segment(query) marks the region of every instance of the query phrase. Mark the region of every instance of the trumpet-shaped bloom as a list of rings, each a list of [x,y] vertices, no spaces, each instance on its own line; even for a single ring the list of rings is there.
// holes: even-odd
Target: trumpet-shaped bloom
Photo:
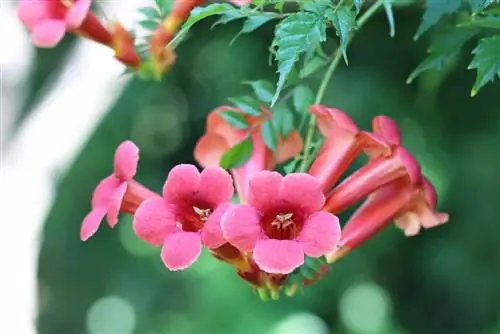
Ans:
[[[369,150],[373,147],[377,148],[384,147],[385,142],[375,135],[365,132],[361,132],[351,118],[339,109],[329,108],[322,105],[312,105],[309,110],[317,117],[317,125],[325,140],[317,156],[309,169],[308,173],[318,178],[324,192],[328,192],[336,183],[351,164],[364,150]]]
[[[386,116],[378,116],[373,119],[373,134],[364,132],[359,135],[363,137],[369,136],[371,138],[370,145],[366,145],[363,149],[371,159],[367,164],[352,174],[336,187],[329,195],[324,210],[334,213],[339,213],[357,202],[372,192],[389,183],[403,176],[408,176],[411,182],[415,185],[419,184],[422,180],[422,176],[419,163],[405,148],[401,146],[400,129],[393,120]]]
[[[302,151],[303,143],[302,139],[298,131],[293,131],[285,138],[278,137],[277,153],[275,154],[266,146],[260,134],[260,127],[263,122],[271,117],[268,110],[263,108],[262,116],[257,117],[244,114],[251,130],[247,129],[239,129],[234,127],[225,120],[220,114],[225,111],[233,111],[243,113],[239,109],[227,106],[223,106],[212,111],[207,118],[207,125],[205,135],[201,137],[196,146],[194,154],[197,161],[204,167],[211,166],[218,166],[221,158],[231,148],[246,138],[249,132],[253,142],[253,152],[249,160],[241,166],[232,170],[235,181],[236,189],[243,202],[247,197],[249,180],[257,173],[265,169],[272,169],[277,163],[281,163],[289,159]]]
[[[92,198],[92,210],[85,218],[82,224],[80,236],[83,241],[91,237],[98,229],[104,216],[107,216],[107,220],[110,227],[114,227],[118,221],[118,214],[121,208],[124,211],[133,211],[142,199],[153,196],[153,193],[132,180],[136,173],[139,156],[139,150],[133,142],[129,141],[125,141],[119,145],[115,153],[114,160],[114,173],[104,179],[97,185]],[[126,193],[129,193],[125,202]]]
[[[175,167],[170,171],[163,189],[163,198],[150,199],[141,204],[135,215],[133,226],[136,233],[141,239],[155,246],[163,245],[161,256],[166,267],[172,271],[186,269],[198,258],[201,252],[202,244],[209,248],[214,249],[221,247],[225,243],[220,226],[221,216],[229,206],[229,202],[233,194],[233,186],[230,174],[219,167],[211,167],[204,169],[200,174],[195,166],[184,164]]]
[[[224,214],[221,223],[223,235],[228,242],[244,252],[252,252],[255,263],[263,270],[269,273],[286,274],[290,273],[304,263],[304,255],[319,257],[333,250],[340,239],[340,225],[337,217],[329,213],[320,211],[324,204],[325,198],[320,185],[316,179],[310,175],[301,173],[289,174],[283,178],[278,172],[262,171],[254,176],[250,181],[248,204],[234,205]]]

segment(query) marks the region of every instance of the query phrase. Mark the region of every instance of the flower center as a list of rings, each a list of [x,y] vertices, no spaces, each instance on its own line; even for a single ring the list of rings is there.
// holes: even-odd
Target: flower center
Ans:
[[[303,219],[302,215],[298,213],[285,210],[281,210],[264,216],[261,222],[262,223],[262,227],[268,237],[274,239],[293,239],[299,234],[303,224]]]
[[[208,219],[213,210],[209,208],[204,208],[204,206],[198,205],[193,205],[182,208],[178,213],[177,227],[183,230],[183,231],[194,232],[198,231],[203,228],[204,224]]]

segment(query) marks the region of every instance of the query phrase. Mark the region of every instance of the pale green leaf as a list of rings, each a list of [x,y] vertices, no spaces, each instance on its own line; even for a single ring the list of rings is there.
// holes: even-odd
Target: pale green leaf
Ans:
[[[477,15],[471,16],[468,15],[461,19],[457,26],[463,28],[485,28],[500,29],[500,16],[475,16]]]
[[[144,8],[140,8],[138,11],[145,16],[146,16],[147,19],[152,20],[158,20],[161,18],[161,14],[158,10],[157,8],[149,7],[142,7]]]
[[[495,0],[468,0],[469,6],[473,14],[474,13],[478,13],[482,11],[495,2]]]
[[[332,9],[328,9],[325,13],[326,18],[331,21],[336,30],[336,34],[340,39],[340,45],[345,62],[348,63],[346,51],[349,40],[352,34],[356,30],[357,26],[355,17],[355,13],[351,12],[349,8],[345,7],[340,7],[335,11]]]
[[[227,122],[234,127],[240,129],[245,129],[249,127],[249,125],[245,118],[244,114],[234,111],[225,111],[220,113],[221,117]]]
[[[420,25],[414,38],[417,39],[425,32],[439,21],[442,16],[454,13],[461,7],[462,0],[426,0],[426,8]]]
[[[262,80],[257,80],[259,81],[252,81],[244,82],[251,86],[255,94],[259,100],[267,104],[271,102],[274,95],[274,87],[270,82]]]
[[[275,58],[278,63],[278,69],[279,77],[275,94],[271,104],[272,106],[276,102],[284,86],[288,76],[299,59],[300,55],[306,52],[312,48],[316,48],[320,43],[326,40],[326,25],[322,17],[311,13],[306,13],[300,12],[291,15],[284,19],[276,28],[275,37],[273,41],[273,45],[276,49]]]
[[[241,32],[240,30],[240,34],[247,33],[251,32],[259,28],[271,20],[276,18],[278,17],[276,14],[272,13],[260,13],[262,14],[255,15],[248,17],[246,21],[244,23]]]
[[[219,165],[225,169],[230,169],[239,167],[245,163],[251,157],[253,150],[253,142],[251,138],[247,137],[246,139],[234,146],[224,154],[220,161]]]
[[[356,13],[360,13],[359,12],[361,9],[363,5],[364,1],[365,0],[354,0],[354,4],[356,9]]]
[[[238,108],[245,113],[246,113],[253,116],[259,116],[261,113],[260,102],[248,96],[242,96],[244,97],[233,98],[229,98],[229,102],[230,101]]]
[[[270,120],[267,120],[262,124],[261,129],[261,135],[264,142],[268,148],[274,152],[276,152],[277,146],[277,133],[275,128],[273,124]]]
[[[272,122],[276,130],[281,134],[283,138],[287,137],[290,133],[295,128],[294,123],[294,116],[293,111],[289,109],[285,103],[277,103],[275,107],[272,110]]]
[[[160,23],[159,21],[151,20],[142,20],[144,21],[140,21],[139,24],[140,26],[147,30],[151,30],[152,31],[156,29]]]
[[[327,60],[321,57],[317,56],[310,59],[301,70],[299,76],[301,78],[305,78],[314,73],[321,68],[327,63]]]
[[[293,94],[293,103],[295,110],[297,110],[300,114],[307,113],[310,106],[313,104],[314,100],[314,94],[310,88],[306,86],[302,85],[295,87]]]
[[[392,6],[394,0],[384,0],[384,7],[389,25],[390,31],[390,36],[393,37],[395,36],[395,22],[394,15],[393,11]]]
[[[500,75],[500,34],[492,37],[488,37],[481,39],[477,46],[473,51],[474,57],[468,68],[469,69],[477,69],[477,76],[476,81],[471,92],[471,96],[475,96],[486,83],[494,81],[495,77]]]

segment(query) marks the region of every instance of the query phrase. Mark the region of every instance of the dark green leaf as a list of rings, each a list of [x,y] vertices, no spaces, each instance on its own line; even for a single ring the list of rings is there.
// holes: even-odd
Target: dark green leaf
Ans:
[[[462,0],[426,0],[426,9],[423,16],[422,21],[420,25],[414,38],[416,39],[419,37],[430,28],[436,24],[442,16],[456,12],[461,6]]]
[[[142,7],[144,8],[140,8],[138,11],[144,15],[145,15],[148,20],[160,20],[161,16],[161,14],[156,8],[148,7]]]
[[[357,26],[354,13],[350,11],[350,9],[346,7],[340,7],[335,11],[332,9],[327,10],[325,13],[326,18],[331,21],[336,30],[336,34],[340,39],[340,43],[343,56],[346,63],[348,63],[347,58],[346,49],[347,51],[347,45],[352,34],[355,30]]]
[[[278,103],[272,110],[272,122],[276,130],[280,133],[283,138],[287,137],[294,129],[294,116],[292,111],[287,107],[285,103]]]
[[[495,2],[495,0],[468,0],[470,8],[473,14],[474,13],[478,13],[482,11]]]
[[[237,168],[242,165],[251,157],[253,150],[253,142],[251,138],[247,137],[246,139],[234,146],[221,157],[220,166],[225,169]]]
[[[215,3],[204,7],[197,7],[192,10],[189,17],[186,21],[177,35],[175,39],[182,38],[189,30],[193,25],[202,20],[209,17],[217,15],[221,15],[236,10],[234,6],[226,3]]]
[[[384,7],[389,25],[390,31],[390,36],[393,37],[395,36],[395,23],[394,14],[392,8],[392,6],[393,0],[384,0]]]
[[[140,21],[139,24],[140,26],[147,30],[151,30],[151,31],[156,29],[160,23],[159,21],[149,20],[142,20],[144,21]]]
[[[306,86],[300,85],[302,86],[298,86],[294,89],[293,96],[293,104],[295,108],[300,114],[307,113],[308,109],[314,102],[314,94],[310,88]]]
[[[245,129],[249,127],[249,125],[245,118],[244,114],[234,111],[225,111],[220,113],[222,118],[226,120],[228,123],[237,128],[241,129]]]
[[[273,151],[274,152],[276,152],[277,146],[277,133],[275,128],[273,124],[270,120],[266,120],[263,124],[261,128],[261,135],[263,140],[267,147]]]
[[[271,102],[274,95],[274,87],[270,82],[262,80],[257,80],[259,81],[252,81],[244,82],[250,85],[252,85],[251,86],[255,94],[259,100],[267,104]]]
[[[453,59],[458,56],[464,43],[474,36],[477,32],[477,30],[466,30],[451,28],[438,33],[433,38],[426,59],[420,63],[414,71],[410,75],[407,80],[407,83],[411,83],[418,75],[425,71],[433,69],[441,69]]]
[[[326,40],[326,25],[322,17],[311,13],[306,13],[301,12],[290,15],[286,18],[277,26],[272,46],[277,47],[275,57],[278,63],[278,69],[279,77],[276,92],[271,103],[272,106],[277,100],[281,92],[289,75],[298,59],[301,54],[311,49],[315,49],[320,43]]]
[[[457,26],[463,28],[487,28],[500,29],[500,16],[472,16],[466,15],[460,21]]]
[[[299,77],[301,78],[305,78],[312,74],[325,65],[327,62],[324,58],[317,56],[309,60],[300,72]]]
[[[500,75],[500,35],[491,37],[487,37],[480,40],[477,47],[473,50],[474,57],[468,69],[477,69],[477,76],[476,81],[471,92],[471,96],[475,96],[486,83],[494,81],[495,77]]]
[[[253,116],[259,116],[261,113],[261,107],[260,102],[247,96],[242,96],[244,97],[233,98],[229,98],[229,102],[230,101],[235,104],[236,107],[243,111],[243,112]]]

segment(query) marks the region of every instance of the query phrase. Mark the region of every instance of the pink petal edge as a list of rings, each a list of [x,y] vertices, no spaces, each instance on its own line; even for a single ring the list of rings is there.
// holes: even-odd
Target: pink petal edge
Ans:
[[[142,203],[138,208],[134,216],[133,224],[133,228],[137,236],[143,240],[155,246],[161,246],[164,242],[167,236],[178,230],[174,213],[169,208],[161,198],[156,199],[149,199]]]
[[[219,204],[225,202],[230,201],[234,192],[233,183],[231,175],[223,169],[219,167],[207,167],[200,173],[200,181],[197,196],[197,198],[215,207]]]
[[[289,274],[304,263],[304,252],[300,244],[293,240],[283,240],[270,239],[266,240],[259,240],[256,245],[253,253],[254,259],[259,268],[269,273],[284,274]]]
[[[221,226],[221,222],[222,218],[227,211],[233,204],[229,203],[223,203],[217,207],[213,213],[209,216],[203,227],[202,232],[202,243],[207,247],[213,249],[217,248],[221,246],[227,242],[223,235]]]
[[[83,242],[87,240],[96,233],[100,226],[103,219],[106,214],[107,210],[105,207],[97,207],[92,210],[84,219],[81,226],[80,233],[80,238]]]
[[[340,240],[341,234],[341,230],[339,220],[335,215],[325,212],[318,212],[311,215],[305,222],[302,230],[297,238],[305,253],[307,255],[311,257],[320,257],[334,250]]]
[[[114,160],[114,172],[117,177],[122,180],[127,181],[133,178],[137,172],[137,168],[139,157],[139,148],[131,141],[123,141],[118,147],[115,153]]]
[[[235,205],[230,207],[222,217],[221,226],[224,238],[235,247],[245,252],[251,252],[259,239],[263,238],[263,232],[260,225],[261,214],[253,207],[249,205]]]
[[[306,173],[295,173],[286,175],[280,185],[278,193],[279,198],[289,204],[299,208],[306,213],[313,213],[322,209],[325,203],[325,198],[320,184],[316,178]]]
[[[269,171],[262,171],[254,176],[250,181],[249,185],[248,200],[249,203],[262,213],[266,212],[270,209],[274,207],[279,200],[278,195],[279,186],[283,179],[283,176],[277,172]]]
[[[66,25],[64,21],[60,20],[51,19],[47,19],[40,22],[33,27],[32,32],[32,39],[34,44],[39,47],[44,48],[51,48],[57,45],[63,38],[66,32]]]
[[[199,171],[194,165],[188,164],[181,164],[172,168],[168,175],[168,176],[163,188],[163,197],[167,203],[171,203],[173,204],[186,199],[192,199],[198,191],[201,177]]]
[[[161,252],[161,257],[165,265],[169,270],[174,271],[182,270],[187,268],[193,264],[197,260],[201,253],[202,246],[200,233],[196,232],[177,232],[167,236]]]

